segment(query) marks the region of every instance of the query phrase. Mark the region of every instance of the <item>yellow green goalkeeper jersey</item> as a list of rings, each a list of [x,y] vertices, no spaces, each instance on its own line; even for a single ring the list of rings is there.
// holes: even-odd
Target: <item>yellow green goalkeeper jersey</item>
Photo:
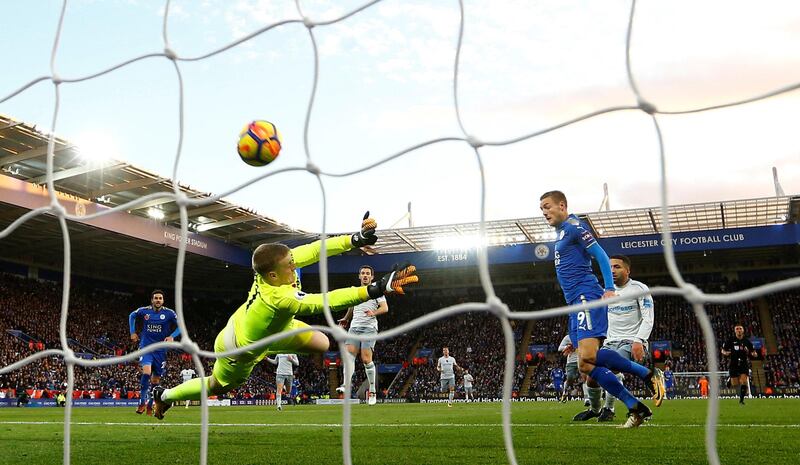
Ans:
[[[246,302],[240,306],[228,321],[228,327],[233,327],[236,347],[241,347],[282,331],[289,330],[295,315],[311,315],[323,312],[323,294],[307,294],[302,292],[299,279],[292,285],[273,286],[269,284],[260,276],[256,275]],[[351,287],[328,292],[329,307],[334,310],[343,309],[365,301],[369,299],[366,287]],[[309,244],[297,247],[291,250],[296,266],[300,268],[318,262],[321,251],[321,240]],[[350,235],[331,237],[326,242],[328,256],[336,255],[352,249]],[[236,356],[237,361],[252,360],[258,362],[267,355],[267,346],[244,354]],[[230,344],[226,344],[226,349],[231,349]]]

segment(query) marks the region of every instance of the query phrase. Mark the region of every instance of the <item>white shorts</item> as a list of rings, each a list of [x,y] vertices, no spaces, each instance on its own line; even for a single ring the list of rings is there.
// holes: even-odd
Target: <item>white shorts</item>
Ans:
[[[451,388],[455,389],[455,378],[450,378],[446,379],[442,379],[440,380],[441,384],[441,391],[443,392],[448,390]]]
[[[376,340],[361,341],[363,340],[352,339],[348,338],[345,342],[347,345],[351,345],[361,349],[366,349],[368,348],[374,350]],[[361,336],[377,335],[377,331],[373,328],[369,327],[351,327],[347,333],[350,334]]]

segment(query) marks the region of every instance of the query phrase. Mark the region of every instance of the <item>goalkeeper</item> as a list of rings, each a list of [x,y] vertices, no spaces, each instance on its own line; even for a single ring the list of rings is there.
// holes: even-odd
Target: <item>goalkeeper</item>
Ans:
[[[255,276],[247,299],[230,318],[226,326],[217,336],[214,347],[216,354],[242,347],[274,334],[310,327],[306,323],[293,319],[297,315],[309,315],[323,313],[323,294],[303,294],[295,269],[318,262],[321,250],[321,240],[291,249],[282,244],[263,244],[257,247],[252,256],[252,264]],[[328,337],[322,331],[309,330],[274,342],[267,346],[231,356],[217,358],[210,377],[192,379],[168,390],[160,386],[153,388],[154,416],[161,420],[174,401],[199,400],[201,396],[201,382],[205,382],[209,395],[223,394],[241,385],[247,380],[255,366],[269,354],[286,353],[321,353],[329,349]],[[404,294],[403,286],[418,282],[414,266],[407,265],[396,268],[371,285],[333,290],[327,296],[331,310],[343,310],[360,303],[391,293]],[[373,245],[377,240],[375,233],[377,224],[366,212],[360,233],[329,238],[326,242],[328,256],[340,254],[354,248]]]

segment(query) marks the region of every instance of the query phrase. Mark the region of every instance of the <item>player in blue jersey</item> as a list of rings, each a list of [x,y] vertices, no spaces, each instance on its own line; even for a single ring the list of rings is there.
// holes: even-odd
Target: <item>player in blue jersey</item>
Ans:
[[[671,370],[671,366],[668,362],[665,366],[663,374],[665,382],[665,387],[666,395],[668,399],[672,399],[674,396],[674,375]]]
[[[575,305],[615,296],[615,290],[609,257],[597,242],[587,226],[575,216],[568,213],[566,196],[561,191],[550,191],[540,196],[540,208],[548,224],[556,228],[555,261],[556,274],[568,305]],[[611,370],[632,374],[641,378],[652,392],[656,407],[660,406],[665,394],[663,379],[659,369],[653,370],[626,359],[613,350],[599,348],[605,338],[608,324],[606,305],[602,307],[579,311],[569,315],[569,334],[574,346],[578,347],[578,368],[587,378],[590,386],[601,387],[625,403],[629,410],[625,428],[637,427],[652,416],[650,409],[631,394]],[[592,257],[597,261],[602,273],[604,286],[600,286],[591,264]],[[581,414],[597,415],[590,410]],[[586,420],[576,416],[575,420]]]
[[[133,342],[139,342],[140,349],[157,342],[168,341],[173,341],[180,333],[177,323],[177,314],[171,309],[164,307],[164,292],[160,290],[154,290],[151,294],[151,305],[139,308],[130,313],[129,318],[130,337]],[[150,387],[158,385],[161,377],[164,373],[166,368],[166,349],[160,349],[142,355],[139,360],[142,374],[140,379],[141,387],[140,401],[135,413],[140,414],[144,413],[146,408],[147,415],[152,415],[152,401],[149,397]],[[141,337],[136,331],[136,322],[138,318],[142,322]]]
[[[561,396],[564,386],[563,387],[564,376],[564,371],[560,367],[556,367],[551,370],[550,374],[557,397]]]

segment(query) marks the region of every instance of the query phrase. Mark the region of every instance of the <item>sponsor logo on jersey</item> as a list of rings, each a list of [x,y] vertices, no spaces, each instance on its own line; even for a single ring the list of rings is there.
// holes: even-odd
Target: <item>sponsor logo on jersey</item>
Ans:
[[[160,317],[161,320],[163,320],[167,317],[163,314],[161,314]]]
[[[563,230],[559,232],[558,240],[562,240],[565,236],[565,231]]]
[[[296,292],[295,296],[297,300],[303,300],[306,295],[306,293],[299,291],[297,292]]]

